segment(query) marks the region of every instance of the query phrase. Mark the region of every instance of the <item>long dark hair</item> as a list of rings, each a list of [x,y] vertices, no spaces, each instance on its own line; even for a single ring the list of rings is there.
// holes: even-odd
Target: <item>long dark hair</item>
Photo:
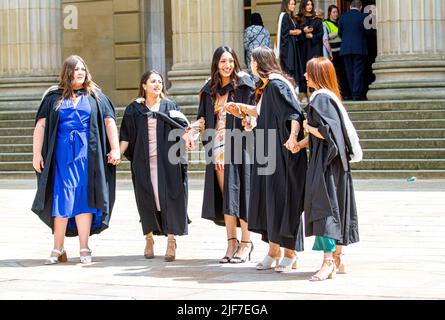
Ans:
[[[162,92],[161,97],[162,99],[166,98],[167,94],[165,87],[165,83],[162,74],[157,71],[153,70],[148,70],[150,71],[147,71],[142,75],[139,86],[139,97],[145,98],[146,100],[145,91],[142,85],[146,84],[146,83],[153,73],[161,77],[163,85],[162,88]]]
[[[273,73],[279,74],[288,80],[295,86],[295,82],[294,79],[285,73],[277,62],[273,50],[265,46],[261,46],[254,49],[251,54],[253,59],[257,64],[257,71],[260,78],[267,78]],[[265,83],[260,79],[257,83],[257,87],[260,87]],[[257,103],[259,99],[257,95]]]
[[[264,26],[264,25],[261,14],[259,13],[253,13],[251,16],[251,25]]]
[[[84,60],[80,56],[74,55],[70,55],[64,62],[60,74],[60,78],[58,86],[63,92],[57,108],[58,109],[62,104],[65,99],[74,96],[74,90],[72,86],[72,82],[74,78],[74,74],[76,66],[80,62],[84,65],[85,69],[85,80],[83,84],[83,89],[88,96],[92,92],[96,94],[100,90],[99,86],[92,81],[92,76]]]
[[[311,16],[314,17],[316,16],[315,9],[315,5],[313,0],[301,0],[298,14],[297,15],[300,26],[305,24],[306,22],[306,11],[305,9],[309,1],[310,2],[312,3],[312,7]]]
[[[288,7],[291,0],[282,0],[281,7],[281,12],[283,12],[287,13],[288,11]],[[295,18],[296,17],[295,12],[290,12],[292,18]],[[296,2],[296,0],[295,0],[295,4]]]
[[[235,90],[239,79],[238,74],[240,72],[241,68],[238,57],[235,52],[231,47],[227,46],[221,46],[215,50],[212,61],[211,72],[211,78],[210,82],[211,96],[213,100],[216,100],[216,97],[218,89],[222,88],[222,80],[219,71],[219,63],[223,54],[227,52],[231,54],[234,60],[234,69],[230,77],[230,82]]]

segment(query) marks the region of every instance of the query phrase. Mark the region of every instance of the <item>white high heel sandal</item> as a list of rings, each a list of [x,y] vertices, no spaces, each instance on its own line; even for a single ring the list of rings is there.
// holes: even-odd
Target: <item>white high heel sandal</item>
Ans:
[[[297,269],[297,256],[296,256],[292,258],[284,257],[279,264],[274,268],[275,272],[283,273],[287,273],[292,271],[293,269]]]
[[[277,265],[279,260],[279,258],[275,258],[268,255],[263,259],[264,260],[256,265],[256,270],[265,270],[272,269],[274,265]]]
[[[92,250],[88,248],[84,248],[80,250],[80,254],[85,253],[90,253],[90,255],[86,256],[84,256],[80,255],[80,262],[83,264],[87,264],[92,263],[92,255],[91,257]]]
[[[52,255],[54,253],[58,255],[56,256],[51,256],[46,260],[44,264],[47,265],[53,265],[59,263],[67,262],[67,256],[66,251],[62,248],[61,250],[55,249],[54,248],[51,252]]]

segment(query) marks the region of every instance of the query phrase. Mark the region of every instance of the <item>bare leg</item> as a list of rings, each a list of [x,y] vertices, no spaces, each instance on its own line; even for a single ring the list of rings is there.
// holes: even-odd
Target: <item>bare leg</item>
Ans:
[[[228,215],[224,215],[224,220],[226,228],[227,238],[229,239],[227,249],[224,258],[220,260],[220,263],[228,263],[231,257],[233,257],[235,253],[238,248],[238,241],[236,240],[237,236],[237,218],[233,216]],[[219,186],[222,194],[223,194],[224,190],[224,170],[215,171]],[[225,258],[228,257],[229,259]]]
[[[89,238],[92,224],[93,214],[80,214],[75,217],[79,235],[80,248],[83,249],[89,248],[88,243]],[[80,256],[86,256],[90,255],[90,254],[86,252],[82,252]]]
[[[64,243],[65,237],[68,221],[68,219],[62,218],[54,218],[54,249],[60,250],[64,248]]]
[[[336,250],[333,255],[335,260],[335,263],[337,268],[337,272],[340,274],[345,274],[347,273],[346,262],[344,256],[343,250],[343,246],[339,245],[337,245],[336,248]]]

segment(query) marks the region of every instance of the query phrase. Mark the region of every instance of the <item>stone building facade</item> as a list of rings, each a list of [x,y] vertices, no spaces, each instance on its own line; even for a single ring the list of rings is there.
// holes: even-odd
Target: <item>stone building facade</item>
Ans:
[[[139,77],[147,68],[159,70],[167,76],[171,94],[185,105],[196,103],[196,93],[208,76],[212,54],[215,48],[224,44],[230,45],[239,53],[244,52],[242,42],[246,14],[250,12],[261,12],[266,26],[274,37],[281,1],[271,0],[41,0],[32,1],[12,0],[0,0],[0,104],[14,101],[25,106],[33,101],[50,85],[55,83],[63,59],[71,54],[77,54],[85,58],[96,80],[116,104],[125,104],[136,95]],[[419,98],[445,99],[445,0],[377,0],[378,56],[374,68],[377,79],[368,95],[370,99],[381,100],[390,99],[394,100]],[[326,12],[329,5],[337,2],[344,7],[347,1],[325,0],[315,0],[316,6]]]

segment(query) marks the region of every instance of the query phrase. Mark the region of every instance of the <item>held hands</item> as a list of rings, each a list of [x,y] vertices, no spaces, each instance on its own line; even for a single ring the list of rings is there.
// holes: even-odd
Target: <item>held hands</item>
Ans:
[[[33,166],[36,172],[39,172],[37,173],[41,174],[43,169],[44,169],[44,160],[41,154],[37,155],[34,155],[33,158]]]
[[[118,149],[112,149],[107,155],[107,159],[108,163],[113,165],[116,166],[120,164],[121,162],[121,157],[120,150]]]
[[[301,149],[301,148],[297,140],[297,137],[293,134],[291,134],[288,140],[284,145],[290,152],[294,154],[298,153]]]

